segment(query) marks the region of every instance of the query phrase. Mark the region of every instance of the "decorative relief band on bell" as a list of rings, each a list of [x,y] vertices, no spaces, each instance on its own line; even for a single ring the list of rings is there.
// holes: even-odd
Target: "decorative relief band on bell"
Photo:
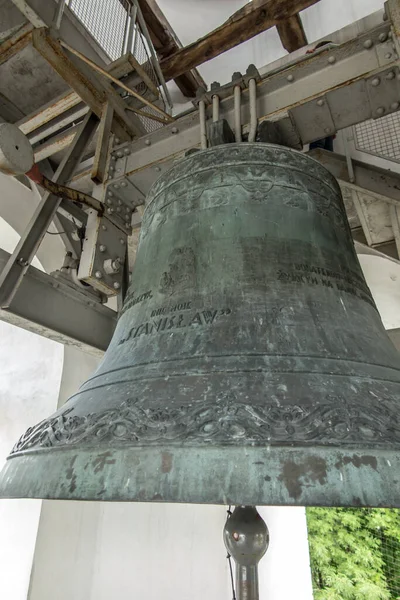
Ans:
[[[96,447],[100,442],[115,445],[127,443],[139,446],[173,444],[192,446],[203,446],[209,443],[224,445],[286,445],[311,443],[332,446],[361,446],[374,448],[387,447],[388,442],[400,447],[400,425],[395,411],[387,408],[383,400],[376,409],[365,411],[364,401],[348,403],[342,396],[327,396],[326,402],[317,406],[286,405],[250,405],[238,401],[232,393],[219,395],[216,400],[203,403],[199,402],[173,408],[164,407],[154,408],[148,407],[148,403],[137,399],[126,400],[121,406],[85,416],[74,416],[72,408],[27,430],[14,447],[10,455],[29,450],[54,447],[66,447],[77,444],[81,447]]]

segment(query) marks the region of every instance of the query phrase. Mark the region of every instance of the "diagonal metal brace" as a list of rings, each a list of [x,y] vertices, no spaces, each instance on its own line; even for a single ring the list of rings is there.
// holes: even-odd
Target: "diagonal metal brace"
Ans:
[[[0,307],[5,308],[9,306],[17,290],[28,267],[36,253],[43,238],[61,202],[61,198],[46,191],[30,222],[0,276]],[[79,130],[70,146],[66,155],[60,164],[54,176],[54,181],[63,185],[67,183],[80,161],[84,151],[98,124],[98,118],[93,113],[89,113],[85,118]]]

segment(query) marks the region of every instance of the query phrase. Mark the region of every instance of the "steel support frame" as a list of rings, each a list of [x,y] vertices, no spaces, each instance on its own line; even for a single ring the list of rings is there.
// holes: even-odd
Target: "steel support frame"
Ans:
[[[273,71],[259,70],[264,73],[257,85],[257,112],[259,124],[265,120],[277,122],[281,130],[283,139],[287,145],[300,149],[304,144],[333,134],[339,130],[380,115],[383,108],[385,115],[399,110],[400,86],[399,59],[392,40],[391,23],[387,20],[338,46],[329,46],[313,55],[305,55]],[[200,146],[200,128],[197,110],[176,119],[174,124],[166,126],[131,142],[124,144],[122,148],[128,155],[117,160],[115,172],[122,174],[107,184],[113,186],[127,178],[145,194],[153,182],[172,162],[186,151]],[[219,88],[221,118],[226,119],[230,127],[234,129],[234,83]],[[248,133],[250,116],[248,88],[242,92],[242,115],[244,136]],[[211,119],[211,107],[207,106],[207,116]],[[211,101],[206,93],[205,102]]]
[[[61,343],[72,345],[84,351],[101,356],[106,349],[112,336],[117,320],[116,312],[106,307],[87,296],[84,290],[80,291],[57,279],[31,266],[27,270],[20,287],[14,296],[7,309],[0,309],[0,319]],[[0,273],[2,273],[10,258],[8,253],[0,248]]]
[[[0,276],[0,307],[4,308],[9,306],[43,238],[61,203],[61,198],[46,192],[32,217],[30,223],[9,259]],[[65,157],[58,167],[53,180],[64,185],[69,180],[80,161],[84,151],[98,124],[98,119],[93,113],[89,113],[84,120]]]

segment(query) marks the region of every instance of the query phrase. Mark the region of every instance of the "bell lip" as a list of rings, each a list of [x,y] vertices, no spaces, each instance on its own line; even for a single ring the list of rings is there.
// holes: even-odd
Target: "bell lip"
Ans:
[[[14,455],[8,460],[0,475],[0,498],[32,498],[93,501],[152,502],[237,505],[338,506],[370,506],[400,508],[400,449],[381,450],[328,447],[284,447],[280,446],[262,447],[178,447],[165,445],[161,446],[121,447],[51,449]]]
[[[340,190],[340,187],[337,180],[327,168],[323,164],[313,157],[306,154],[303,151],[276,144],[265,142],[232,142],[232,143],[215,146],[204,149],[199,149],[195,154],[197,156],[209,152],[228,148],[231,149],[235,147],[254,147],[260,148],[261,147],[276,148],[283,151],[300,155],[304,158],[309,160],[316,164],[322,170],[326,172]],[[155,199],[151,196],[153,188],[165,174],[167,174],[173,167],[172,165],[170,169],[169,169],[153,182],[148,191],[146,197],[151,199],[146,203],[143,218]],[[186,161],[193,160],[194,155],[192,154],[180,159],[179,163],[180,165]]]

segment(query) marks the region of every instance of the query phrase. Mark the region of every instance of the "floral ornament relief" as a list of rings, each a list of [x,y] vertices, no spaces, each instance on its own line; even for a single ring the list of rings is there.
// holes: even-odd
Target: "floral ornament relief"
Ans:
[[[137,399],[126,400],[121,406],[85,416],[74,416],[72,408],[27,430],[14,447],[11,454],[31,449],[69,446],[77,444],[83,447],[95,447],[100,443],[140,445],[148,446],[163,443],[193,446],[210,444],[231,445],[287,445],[317,443],[334,446],[339,445],[356,446],[362,443],[376,448],[389,442],[400,444],[400,424],[392,412],[381,403],[379,408],[365,412],[363,404],[347,403],[344,398],[328,397],[325,402],[315,406],[288,405],[278,406],[269,404],[253,406],[238,401],[233,394],[227,393],[205,403],[194,403],[171,408],[165,407],[148,407],[144,401]]]

